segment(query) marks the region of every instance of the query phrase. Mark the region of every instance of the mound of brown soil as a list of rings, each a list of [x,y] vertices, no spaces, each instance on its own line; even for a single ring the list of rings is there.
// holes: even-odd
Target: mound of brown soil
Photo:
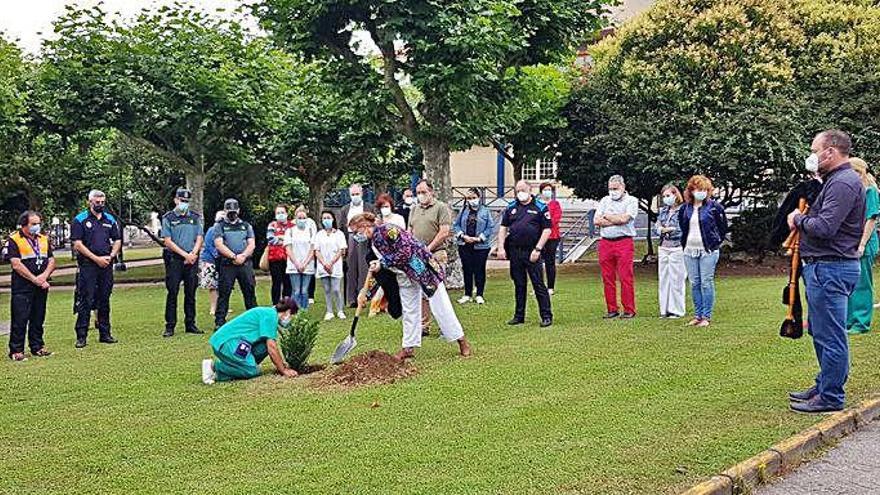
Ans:
[[[356,387],[362,385],[394,383],[398,380],[411,376],[417,372],[416,368],[404,361],[400,361],[391,355],[382,351],[374,350],[353,357],[336,368],[331,370],[320,381],[320,385],[329,386]]]

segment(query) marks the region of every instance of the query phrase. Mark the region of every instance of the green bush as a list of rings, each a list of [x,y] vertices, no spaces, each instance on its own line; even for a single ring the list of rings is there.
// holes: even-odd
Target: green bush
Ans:
[[[304,371],[318,334],[318,322],[309,317],[308,313],[302,311],[293,316],[291,323],[290,328],[286,330],[282,329],[279,332],[279,342],[282,354],[289,367],[299,372]]]
[[[730,231],[734,252],[744,252],[762,258],[768,252],[776,251],[779,247],[771,245],[770,241],[776,209],[771,207],[747,209],[731,221]]]

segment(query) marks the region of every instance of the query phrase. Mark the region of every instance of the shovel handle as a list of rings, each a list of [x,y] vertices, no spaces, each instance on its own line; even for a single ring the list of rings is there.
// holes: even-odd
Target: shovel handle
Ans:
[[[361,291],[367,291],[372,284],[373,280],[373,273],[369,271],[363,286]],[[363,304],[358,303],[355,313],[355,318],[359,317],[365,305],[368,304],[368,301]]]

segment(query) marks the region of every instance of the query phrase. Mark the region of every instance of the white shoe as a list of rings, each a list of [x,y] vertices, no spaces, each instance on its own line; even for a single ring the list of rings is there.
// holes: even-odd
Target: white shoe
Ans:
[[[332,312],[328,312],[325,314],[324,321],[328,321],[333,319],[334,317],[333,313]]]
[[[346,316],[344,312],[343,311],[339,311],[337,314],[337,318],[341,319],[342,320],[346,319]]]
[[[213,369],[213,359],[204,359],[202,362],[202,380],[204,384],[209,385],[214,384],[216,376]]]
[[[476,296],[475,301],[476,303],[481,305],[486,303],[483,297],[481,296]]]
[[[456,301],[460,304],[465,304],[471,301],[472,300],[470,296],[465,295],[460,298]]]
[[[308,301],[309,305],[313,305],[315,302],[316,301],[312,298],[309,298]]]
[[[548,294],[552,296],[555,292],[553,288],[549,288],[551,289],[548,289]]]

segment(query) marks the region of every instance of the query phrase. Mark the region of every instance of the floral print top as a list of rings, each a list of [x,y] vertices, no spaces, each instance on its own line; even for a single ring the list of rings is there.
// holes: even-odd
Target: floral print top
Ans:
[[[443,269],[435,260],[424,244],[414,237],[411,233],[391,223],[375,227],[372,243],[375,249],[381,256],[380,261],[383,267],[400,270],[412,281],[419,283],[426,295],[431,297],[445,277]]]

